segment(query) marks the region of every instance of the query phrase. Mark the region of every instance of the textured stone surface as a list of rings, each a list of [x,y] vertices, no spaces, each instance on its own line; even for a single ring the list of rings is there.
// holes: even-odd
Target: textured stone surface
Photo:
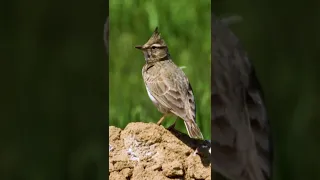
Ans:
[[[191,139],[186,135],[178,132],[174,130],[170,132],[162,126],[151,123],[146,123],[138,122],[136,123],[129,123],[124,130],[111,126],[109,128],[109,179],[112,180],[126,179],[137,180],[147,180],[154,179],[158,180],[177,179],[184,179],[189,180],[203,179],[207,180],[211,179],[211,165],[209,155],[209,153],[195,153],[195,149],[201,147],[205,142]]]

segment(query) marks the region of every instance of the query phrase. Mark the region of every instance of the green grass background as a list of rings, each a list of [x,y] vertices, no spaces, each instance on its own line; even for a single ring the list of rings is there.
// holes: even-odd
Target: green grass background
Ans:
[[[133,1],[129,0],[110,0],[110,12],[109,53],[109,124],[123,128],[129,123],[134,121],[151,122],[156,123],[162,115],[154,106],[148,96],[142,79],[141,70],[145,62],[142,52],[134,48],[135,45],[142,45],[148,40],[156,26],[159,26],[159,30],[167,44],[174,62],[179,66],[187,66],[183,70],[188,77],[192,86],[194,92],[197,108],[197,123],[206,139],[210,139],[211,99],[211,90],[210,86],[211,82],[211,15],[210,0],[193,1],[177,0],[150,1],[140,0]],[[177,121],[176,129],[186,133],[186,131],[182,120]],[[164,126],[168,126],[174,122],[174,117],[164,120]]]

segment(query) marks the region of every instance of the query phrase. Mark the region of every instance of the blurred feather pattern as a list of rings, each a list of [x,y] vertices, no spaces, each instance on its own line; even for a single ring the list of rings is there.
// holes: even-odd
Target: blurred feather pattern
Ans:
[[[271,176],[271,150],[270,143],[269,126],[260,86],[256,78],[254,70],[238,40],[232,32],[228,29],[227,25],[219,20],[216,16],[212,15],[212,102],[212,128],[212,145],[213,169],[226,179],[237,180],[268,180]]]

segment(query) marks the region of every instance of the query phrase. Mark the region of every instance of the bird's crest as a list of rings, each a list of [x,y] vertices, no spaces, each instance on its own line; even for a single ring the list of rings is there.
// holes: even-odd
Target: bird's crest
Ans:
[[[153,44],[159,44],[163,46],[165,46],[166,45],[164,41],[161,37],[161,35],[158,29],[158,27],[156,27],[152,35],[147,42],[146,44],[145,42],[145,46],[147,45],[149,46]]]

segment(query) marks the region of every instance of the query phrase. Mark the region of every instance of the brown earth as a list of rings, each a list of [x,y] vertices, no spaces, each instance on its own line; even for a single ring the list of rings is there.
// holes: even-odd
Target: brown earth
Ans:
[[[211,168],[209,148],[209,144],[207,141],[203,141],[191,139],[188,135],[183,134],[175,130],[170,131],[161,126],[151,123],[134,122],[136,123],[129,123],[124,130],[113,126],[109,126],[109,180],[174,180],[182,179],[189,180],[207,180],[211,179]]]

